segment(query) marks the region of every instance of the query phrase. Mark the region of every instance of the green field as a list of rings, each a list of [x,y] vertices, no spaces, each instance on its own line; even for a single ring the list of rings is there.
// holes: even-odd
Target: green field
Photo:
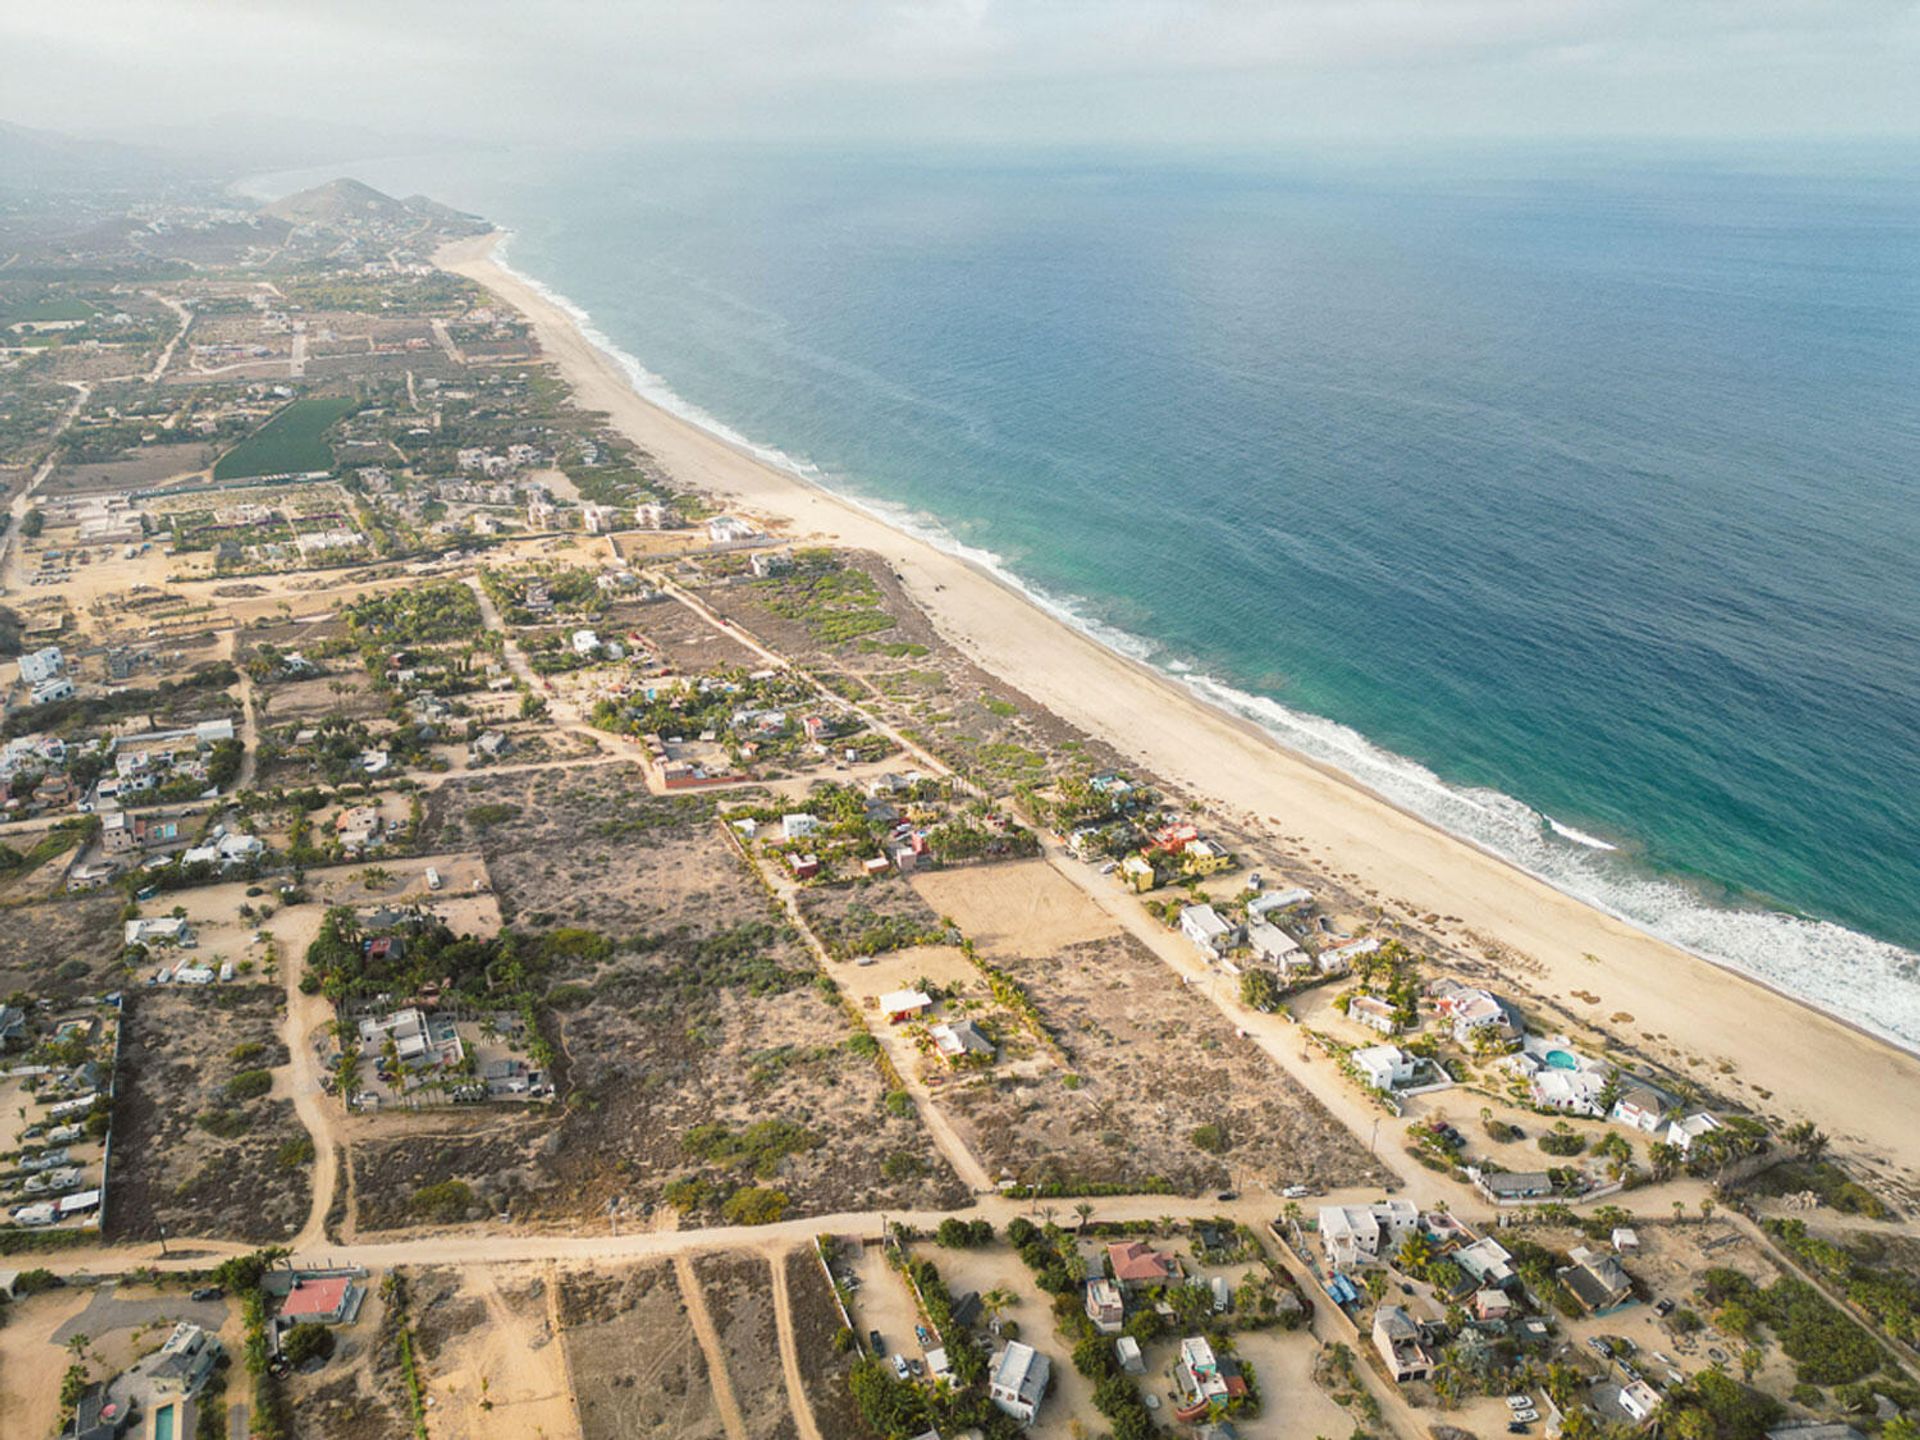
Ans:
[[[50,296],[36,300],[20,302],[16,304],[0,304],[0,324],[10,324],[29,321],[36,322],[83,321],[91,318],[95,312],[94,307],[84,300],[74,296]]]
[[[328,397],[296,400],[274,415],[265,425],[223,455],[213,469],[213,479],[222,480],[331,470],[334,455],[323,437],[326,431],[358,404],[352,397]]]

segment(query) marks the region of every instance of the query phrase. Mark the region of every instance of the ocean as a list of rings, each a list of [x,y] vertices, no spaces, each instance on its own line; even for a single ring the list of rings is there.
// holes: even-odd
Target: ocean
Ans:
[[[427,157],[356,167],[360,179],[479,211],[512,232],[507,262],[571,303],[653,396],[983,561],[1092,632],[1401,805],[1644,928],[1920,1049],[1920,226],[1920,163],[1891,148],[1705,149],[1505,147],[1282,156],[747,153],[719,149]]]

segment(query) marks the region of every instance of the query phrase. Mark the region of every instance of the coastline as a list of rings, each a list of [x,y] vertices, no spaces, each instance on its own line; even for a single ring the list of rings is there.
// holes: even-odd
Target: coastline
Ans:
[[[905,532],[871,509],[809,483],[651,400],[560,304],[493,258],[500,233],[445,246],[436,262],[485,286],[531,319],[546,352],[587,407],[601,411],[685,484],[787,524],[795,537],[816,536],[885,556],[931,621],[972,660],[1166,780],[1247,823],[1299,837],[1295,848],[1365,889],[1460,919],[1460,927],[1524,955],[1524,983],[1626,1040],[1676,1049],[1762,1113],[1779,1114],[1778,1096],[1844,1144],[1920,1172],[1920,1137],[1911,1136],[1902,1087],[1920,1081],[1920,1059],[1888,1039],[1751,974],[1694,955],[1537,878],[1500,856],[1409,813],[1328,765],[1284,748],[1254,721],[1216,706],[1166,675],[1078,630],[983,565]]]

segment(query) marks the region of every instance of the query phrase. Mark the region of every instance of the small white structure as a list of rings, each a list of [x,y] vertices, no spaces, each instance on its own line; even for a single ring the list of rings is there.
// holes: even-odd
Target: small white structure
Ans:
[[[783,840],[793,841],[813,836],[820,828],[820,822],[817,817],[806,813],[794,813],[783,816],[782,825]]]
[[[576,656],[583,657],[591,656],[600,649],[601,641],[594,630],[582,628],[573,632],[571,639],[572,648]]]
[[[710,541],[717,546],[747,542],[757,538],[758,533],[748,521],[735,516],[720,516],[709,520],[707,527]]]
[[[1715,1117],[1705,1111],[1696,1113],[1674,1121],[1669,1126],[1666,1138],[1668,1142],[1687,1154],[1693,1142],[1709,1132],[1720,1129],[1720,1124]]]
[[[1284,912],[1310,904],[1313,898],[1312,893],[1303,887],[1264,893],[1247,903],[1247,913],[1250,918],[1260,918],[1275,912]]]
[[[1645,1380],[1637,1380],[1619,1389],[1618,1403],[1623,1412],[1637,1422],[1643,1422],[1649,1419],[1660,1406],[1661,1398]]]
[[[33,685],[30,694],[30,705],[39,706],[59,702],[73,697],[76,692],[73,682],[63,676],[56,676]]]
[[[1247,927],[1247,942],[1259,958],[1269,963],[1283,966],[1300,953],[1301,947],[1294,939],[1276,926],[1262,919],[1253,919]]]
[[[1216,954],[1230,942],[1236,931],[1210,904],[1183,907],[1179,921],[1181,931],[1197,947],[1210,956]]]
[[[1023,1423],[1030,1423],[1035,1417],[1050,1381],[1050,1360],[1029,1345],[1014,1340],[994,1353],[989,1366],[990,1398],[996,1407]]]
[[[149,946],[167,943],[190,948],[195,941],[192,930],[186,918],[167,916],[125,921],[124,944]]]
[[[1419,1209],[1411,1200],[1391,1199],[1367,1205],[1325,1206],[1318,1211],[1318,1233],[1329,1264],[1337,1270],[1380,1262],[1398,1251],[1401,1244],[1415,1231],[1419,1222]]]
[[[18,664],[20,679],[31,687],[63,674],[65,670],[64,655],[58,646],[50,646],[37,651],[19,656]]]
[[[1416,1072],[1416,1061],[1394,1044],[1372,1046],[1353,1051],[1349,1058],[1369,1086],[1383,1092],[1390,1092],[1397,1087],[1411,1082]]]

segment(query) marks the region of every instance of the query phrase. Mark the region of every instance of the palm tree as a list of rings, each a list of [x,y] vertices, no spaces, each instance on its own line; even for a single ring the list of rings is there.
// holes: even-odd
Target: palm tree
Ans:
[[[1078,1220],[1077,1231],[1082,1234],[1095,1208],[1088,1202],[1083,1200],[1076,1203],[1073,1208]]]
[[[990,1320],[996,1318],[1016,1303],[1017,1297],[1011,1292],[1003,1287],[996,1287],[979,1296],[980,1303]]]
[[[1706,1223],[1710,1220],[1715,1208],[1714,1201],[1709,1197],[1704,1197],[1699,1201],[1699,1206],[1702,1222]]]

